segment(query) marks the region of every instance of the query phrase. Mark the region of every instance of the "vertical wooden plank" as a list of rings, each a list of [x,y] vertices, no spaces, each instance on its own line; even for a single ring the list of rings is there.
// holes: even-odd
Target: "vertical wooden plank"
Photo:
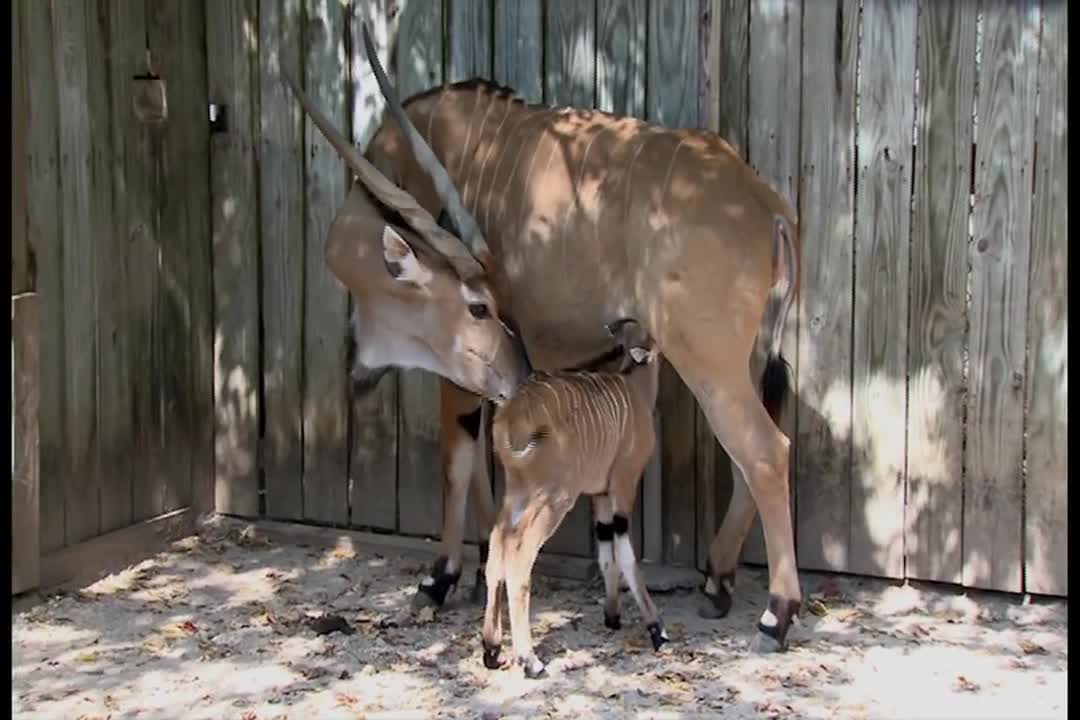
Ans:
[[[657,404],[663,420],[662,449],[662,484],[665,562],[692,567],[697,564],[696,541],[697,497],[695,399],[669,364],[665,361],[661,370],[660,390]],[[647,61],[648,74],[647,115],[649,120],[673,128],[697,127],[700,123],[699,104],[699,6],[695,3],[651,3],[649,7]]]
[[[398,510],[399,530],[407,535],[440,536],[442,526],[443,482],[439,452],[439,379],[434,374],[417,370],[399,372],[399,411]],[[443,26],[441,14],[430,5],[424,8],[424,18],[418,17],[419,7],[407,19],[402,17],[398,40],[399,93],[403,99],[443,81]]]
[[[40,449],[40,549],[43,553],[59,549],[65,545],[66,473],[64,343],[65,314],[62,265],[63,229],[59,164],[58,85],[54,62],[53,4],[20,0],[27,79],[33,78],[33,92],[27,92],[28,150],[28,173],[27,184],[28,244],[36,250],[37,269],[36,286],[39,297],[39,339],[41,356],[39,433]]]
[[[304,355],[303,435],[304,441],[304,517],[310,520],[344,526],[349,522],[347,475],[348,434],[347,375],[344,362],[347,303],[346,293],[324,264],[323,249],[328,229],[345,196],[346,173],[341,158],[311,120],[305,116],[305,208]],[[308,93],[327,116],[344,128],[346,118],[345,77],[345,9],[338,1],[307,0],[305,28],[305,83]]]
[[[354,525],[385,530],[397,530],[398,394],[399,372],[391,372],[366,396],[352,396],[350,383],[351,445],[349,464],[349,482],[351,521]],[[354,0],[350,19],[352,99],[351,121],[353,142],[364,148],[377,128],[383,102],[361,42],[361,21],[367,22],[381,60],[391,73],[394,67],[388,61],[388,24],[382,0]],[[420,3],[409,3],[401,10],[400,25],[403,37],[408,37],[414,22],[423,23],[430,22],[430,14],[419,13]],[[426,82],[428,47],[399,44],[399,50],[406,59],[415,51],[418,63],[404,63],[425,73]],[[434,60],[441,77],[441,45]],[[435,492],[441,492],[441,482],[432,477]]]
[[[492,79],[492,8],[490,0],[448,0],[447,7],[446,30],[447,52],[446,78],[449,83],[475,78]],[[471,492],[467,507],[464,536],[467,541],[474,542],[480,540]],[[485,438],[481,443],[484,447],[484,458],[490,458],[485,432]],[[466,187],[465,202],[476,201],[468,195]],[[487,468],[492,469],[492,461],[488,459]]]
[[[87,4],[87,65],[91,69],[87,112],[95,148],[92,155],[91,182],[94,189],[92,250],[98,259],[94,274],[96,317],[96,377],[98,385],[96,400],[95,472],[100,479],[100,531],[104,533],[128,526],[132,521],[132,439],[130,381],[128,367],[129,320],[127,306],[127,272],[124,262],[108,262],[109,258],[123,258],[126,248],[126,238],[116,218],[122,202],[115,172],[116,138],[113,116],[113,88],[117,83],[130,84],[131,68],[125,67],[118,52],[123,46],[111,33],[111,16],[117,8],[101,3]]]
[[[493,43],[494,47],[493,68],[493,77],[496,82],[510,87],[529,102],[540,103],[543,98],[543,3],[532,0],[494,0],[493,19]]]
[[[645,118],[645,81],[647,4],[646,0],[597,0],[596,23],[596,107],[604,111],[641,118]],[[661,503],[646,509],[645,496],[659,493],[659,486],[646,488],[649,483],[660,483],[660,473],[647,469],[643,474],[631,523],[632,540],[639,556],[643,556],[645,548],[645,524],[659,525],[661,521]],[[659,471],[660,446],[658,442],[650,467]]]
[[[1022,457],[1026,307],[1030,244],[1032,171],[1039,18],[1038,2],[1029,2],[987,5],[983,9],[981,63],[978,72],[978,114],[973,223],[969,367],[970,386],[967,431],[963,555],[964,585],[1018,592],[1022,585],[1023,498]]]
[[[749,8],[749,0],[701,0],[701,38],[700,42],[701,70],[699,85],[699,108],[701,124],[724,138],[745,158],[747,139]],[[697,567],[705,570],[709,548],[729,504],[734,480],[729,457],[717,440],[707,419],[698,406],[695,413],[697,471],[699,496],[697,521]]]
[[[64,112],[59,115],[62,192],[60,199],[64,240],[62,255],[63,309],[65,320],[63,341],[65,405],[64,409],[66,468],[66,543],[71,544],[96,536],[100,530],[100,486],[95,464],[96,369],[95,364],[95,273],[96,207],[102,200],[94,183],[92,168],[94,141],[88,112]],[[88,57],[88,12],[93,12],[86,2],[55,2],[53,19],[60,108],[85,108],[89,105],[91,74],[102,71],[101,59]]]
[[[911,0],[899,3],[864,4],[861,55],[868,60],[861,63],[857,148],[859,167],[856,204],[855,280],[852,432],[853,454],[848,572],[901,578],[903,571],[907,324],[914,80],[917,5]]]
[[[12,534],[12,593],[19,593],[37,586],[39,579],[39,427],[38,420],[40,389],[38,296],[31,293],[12,300],[13,443]]]
[[[918,20],[918,85],[911,252],[911,273],[907,477],[905,540],[907,577],[954,583],[961,581],[964,369],[971,145],[977,6],[973,3],[923,3]]]
[[[1044,1],[1039,62],[1039,94],[1036,143],[1035,186],[1028,310],[1027,430],[1025,502],[1025,592],[1068,596],[1067,340],[1068,174],[1067,4],[1062,0]]]
[[[26,80],[26,70],[23,59],[22,40],[22,2],[12,4],[11,36],[12,40],[11,53],[12,60],[11,71],[12,93],[11,133],[12,151],[11,176],[12,210],[11,217],[12,273],[11,288],[13,294],[26,292],[32,289],[31,251],[27,236],[27,114],[25,84]]]
[[[596,107],[607,112],[643,118],[645,114],[646,31],[648,4],[646,0],[597,0],[596,57]]]
[[[796,209],[799,172],[800,117],[801,0],[784,0],[777,2],[754,0],[750,5],[748,67],[750,75],[747,98],[747,158],[760,175]],[[798,357],[797,337],[800,307],[796,304],[790,309],[780,350],[790,365],[794,383],[794,395],[798,397]],[[755,519],[744,546],[743,560],[764,565],[766,558],[764,539],[759,519]],[[780,428],[790,438],[795,438],[795,403],[789,403],[781,417]],[[790,487],[795,488],[795,462],[791,461]],[[793,491],[790,496],[793,519],[795,495]],[[796,458],[797,448],[793,441],[791,459]]]
[[[258,0],[227,3],[207,0],[205,7],[207,22],[208,101],[225,107],[225,128],[210,135],[211,206],[214,298],[215,509],[221,513],[251,517],[259,515],[258,461],[260,396],[259,317],[258,179],[256,160],[256,119],[258,115]]]
[[[492,9],[490,0],[447,0],[446,34],[447,44],[446,78],[449,83],[475,78],[491,79],[492,75]]]
[[[149,75],[156,67],[147,45],[146,3],[141,0],[123,0],[117,2],[110,16],[113,45],[113,85],[114,181],[121,192],[116,193],[115,218],[118,229],[125,239],[124,261],[127,268],[128,371],[130,386],[130,409],[133,429],[131,455],[133,522],[147,520],[161,513],[165,504],[165,489],[168,460],[162,453],[167,419],[163,410],[162,355],[161,336],[172,329],[159,323],[159,307],[162,288],[159,266],[160,232],[158,199],[161,144],[156,124],[137,118],[136,109],[147,81],[132,79]]]
[[[595,0],[550,0],[545,4],[546,28],[544,37],[545,51],[545,100],[548,104],[590,108],[595,104]],[[591,557],[593,540],[591,502],[588,498],[580,498],[557,531],[544,546],[551,552]]]
[[[801,216],[800,220],[801,252],[797,435],[793,455],[797,516],[797,554],[801,569],[841,570],[847,567],[851,476],[851,369],[855,153],[855,93],[859,8],[858,0],[835,0],[804,5],[802,65],[802,131],[800,181]]]
[[[548,104],[587,108],[594,107],[595,66],[595,33],[596,7],[595,0],[549,0],[545,3],[546,23],[544,38],[545,100]]]
[[[204,4],[171,0],[148,4],[148,40],[169,92],[168,119],[160,128],[161,156],[158,204],[160,211],[160,272],[164,290],[160,310],[164,369],[165,457],[170,464],[161,468],[168,478],[164,511],[169,511],[193,504],[198,511],[209,507],[213,497],[213,370],[211,315],[213,302],[211,282],[212,256],[210,233],[209,153]]]
[[[700,406],[696,406],[694,419],[697,492],[696,513],[696,545],[695,566],[704,572],[707,568],[709,548],[722,520],[723,512],[730,500],[733,479],[729,459],[718,442]],[[720,78],[728,72],[728,68],[721,69],[718,63],[721,46],[721,18],[716,15],[720,3],[713,0],[700,0],[699,39],[700,72],[698,85],[699,103],[699,125],[715,132],[719,129],[720,118],[719,114],[720,100],[717,96]]]
[[[268,0],[260,3],[259,21],[260,57],[260,228],[262,264],[264,440],[263,453],[267,516],[277,519],[299,519],[303,517],[302,476],[302,363],[304,258],[303,121],[300,107],[278,73],[283,68],[299,79],[302,70],[300,53],[302,14],[299,0]]]

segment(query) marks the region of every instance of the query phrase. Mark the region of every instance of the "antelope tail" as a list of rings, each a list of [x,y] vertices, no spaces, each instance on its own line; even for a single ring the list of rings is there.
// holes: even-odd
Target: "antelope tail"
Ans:
[[[762,339],[767,354],[766,365],[761,378],[762,401],[771,418],[778,423],[781,410],[790,390],[790,366],[782,356],[780,350],[784,325],[795,294],[797,261],[794,234],[790,223],[783,214],[776,214],[773,229],[775,261],[780,267],[768,298],[763,324],[764,332]]]

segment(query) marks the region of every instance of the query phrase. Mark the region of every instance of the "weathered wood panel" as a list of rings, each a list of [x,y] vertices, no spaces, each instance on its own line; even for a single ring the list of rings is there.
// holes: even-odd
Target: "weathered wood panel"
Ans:
[[[803,19],[802,77],[803,106],[800,181],[800,223],[801,253],[797,436],[793,445],[797,518],[797,551],[800,567],[826,570],[844,568],[849,558],[848,531],[850,523],[851,441],[852,254],[854,250],[855,92],[859,9],[857,0],[805,3]]]
[[[487,79],[492,78],[492,5],[490,0],[446,0],[446,78],[449,83],[477,77]]]
[[[399,453],[398,464],[399,530],[406,534],[440,536],[442,527],[443,487],[438,439],[439,431],[439,380],[434,374],[417,370],[399,372]],[[443,50],[442,18],[430,5],[424,8],[425,17],[411,16],[408,31],[403,24],[398,33],[398,88],[400,97],[404,98],[443,82],[442,60]],[[403,63],[401,58],[411,58],[410,64]]]
[[[295,0],[264,0],[259,7],[260,102],[261,138],[259,159],[260,179],[260,231],[262,286],[264,437],[263,451],[266,516],[277,519],[299,519],[303,517],[302,474],[303,470],[302,417],[303,307],[304,227],[303,122],[301,108],[279,75],[282,68],[298,81],[302,77],[301,46],[301,7]]]
[[[645,117],[646,57],[647,3],[643,0],[597,0],[596,19],[596,107],[601,110],[641,118]],[[662,554],[662,519],[660,454],[659,446],[643,476],[631,524],[632,541],[641,558],[648,549],[650,558],[659,559]],[[651,547],[645,548],[645,524],[653,528]],[[646,506],[644,499],[646,495],[658,501]]]
[[[544,78],[542,69],[544,48],[543,39],[543,4],[534,0],[494,0],[493,19],[493,80],[513,89],[529,102],[538,103],[542,101]]]
[[[859,573],[902,578],[903,570],[907,328],[915,54],[917,5],[912,1],[863,5],[861,57],[874,60],[861,63],[857,149],[859,166],[856,204],[855,251],[855,317],[853,350],[852,429],[853,456],[851,498],[852,508],[847,570]]]
[[[977,97],[976,162],[974,178],[973,242],[970,253],[971,277],[969,396],[966,452],[963,582],[969,586],[1020,591],[1023,574],[1023,475],[1022,460],[1026,318],[1030,242],[1032,170],[1037,73],[1038,2],[1005,3],[983,14]]]
[[[492,5],[489,0],[448,0],[446,24],[447,55],[446,70],[446,81],[453,82],[475,78],[492,79],[493,42],[492,31],[493,26]],[[475,542],[487,537],[481,538],[475,514],[475,509],[470,492],[463,535],[466,541]],[[475,203],[479,184],[466,181],[462,187],[463,200],[469,208]],[[485,433],[482,452],[486,462],[482,471],[487,471],[488,484],[491,484],[493,466],[495,462],[488,450]],[[477,132],[482,132],[487,123],[497,124],[501,118],[491,113],[484,113]]]
[[[260,374],[258,190],[256,156],[258,104],[258,43],[251,30],[258,27],[258,4],[256,0],[230,3],[206,1],[209,101],[225,108],[225,126],[210,136],[210,168],[214,295],[215,509],[221,513],[250,516],[259,514],[258,444],[259,440]]]
[[[305,156],[304,161],[304,241],[306,258],[304,267],[303,364],[304,519],[344,526],[349,523],[348,470],[348,401],[344,360],[346,354],[347,294],[323,262],[323,247],[331,222],[345,199],[347,173],[343,161],[312,121],[305,116],[304,125]],[[347,67],[344,43],[348,18],[341,3],[310,0],[306,3],[304,81],[308,93],[327,116],[343,130],[346,126],[345,76]]]
[[[917,147],[915,155],[911,249],[911,281],[906,518],[907,577],[946,582],[960,582],[963,497],[962,461],[967,264],[971,146],[977,6],[973,3],[923,4],[918,21],[918,61],[919,81],[916,118]]]
[[[160,128],[161,154],[159,203],[162,295],[160,322],[167,331],[163,333],[167,461],[166,512],[193,505],[200,510],[208,506],[213,497],[213,365],[210,212],[207,99],[204,6],[200,3],[170,0],[148,5],[148,39],[170,94],[168,121]]]
[[[794,209],[798,209],[800,117],[801,0],[783,0],[779,2],[751,2],[749,24],[747,127],[746,156],[751,165]],[[790,366],[794,394],[797,395],[799,374],[797,345],[800,307],[797,303],[792,306],[786,321],[781,351]],[[766,554],[760,519],[756,518],[744,545],[743,556],[744,561],[765,564]],[[788,403],[781,416],[780,429],[790,438],[795,437],[795,403]],[[797,455],[794,450],[790,455],[792,470],[789,474],[791,488],[795,488],[794,459]],[[794,529],[796,493],[791,491],[790,496]]]
[[[11,233],[12,267],[11,283],[13,294],[25,292],[32,289],[33,273],[31,257],[32,253],[27,234],[27,190],[28,158],[26,87],[26,70],[23,57],[22,40],[22,1],[12,4],[11,40],[11,78],[12,82],[11,135],[12,156],[11,169]]]
[[[665,562],[692,567],[697,564],[695,527],[698,503],[696,469],[696,400],[667,361],[662,364],[657,406],[662,419],[661,456]],[[671,128],[696,127],[700,125],[698,85],[699,61],[698,53],[699,17],[697,3],[650,3],[648,10],[649,27],[647,49],[648,87],[646,113],[649,120]],[[715,494],[715,482],[710,490]]]
[[[62,191],[59,204],[64,241],[61,257],[64,319],[62,349],[64,381],[64,479],[67,502],[65,508],[66,542],[70,544],[95,536],[100,529],[100,484],[95,461],[96,370],[95,365],[95,270],[97,255],[94,250],[94,238],[100,217],[95,217],[98,204],[103,200],[93,182],[92,169],[94,145],[89,114],[85,112],[71,112],[70,108],[85,108],[89,106],[93,75],[104,71],[100,59],[88,56],[90,26],[95,24],[91,8],[84,2],[56,2],[52,16],[59,98],[59,144]]]
[[[159,212],[161,145],[155,123],[142,119],[135,109],[144,106],[145,94],[154,84],[149,78],[159,68],[147,46],[146,2],[123,0],[111,14],[111,35],[115,39],[112,74],[116,83],[113,89],[113,117],[116,166],[113,173],[120,192],[116,193],[116,224],[126,241],[125,262],[127,269],[128,370],[131,396],[130,407],[133,428],[131,465],[133,522],[159,516],[165,504],[165,476],[168,460],[159,453],[168,421],[163,412],[162,353],[162,335],[171,330],[159,321],[160,296],[163,292],[159,266],[160,233]]]
[[[398,517],[397,491],[398,439],[398,386],[400,373],[391,372],[366,396],[354,395],[349,384],[351,421],[349,475],[351,521],[353,525],[395,531]],[[362,42],[361,22],[367,22],[380,59],[388,69],[387,18],[381,1],[363,0],[353,4],[350,30],[351,48],[352,110],[350,114],[353,142],[365,148],[377,126],[383,102],[367,61]],[[431,49],[423,46],[398,43],[398,66],[413,69],[426,75],[420,82],[425,82]],[[401,33],[411,33],[416,25],[431,22],[431,14],[422,13],[420,3],[408,3],[400,14]],[[432,492],[440,492],[441,481],[432,477]],[[436,48],[435,62],[441,73],[440,48]]]
[[[19,593],[37,586],[39,578],[39,445],[40,359],[38,298],[33,292],[12,299],[12,397],[13,409],[12,432],[12,593]]]
[[[546,4],[544,101],[549,104],[592,108],[595,102],[596,40],[596,0],[549,0]],[[559,528],[544,546],[549,552],[591,557],[593,540],[591,501],[584,497],[579,499]]]
[[[1067,4],[1062,0],[1052,0],[1044,3],[1039,62],[1039,102],[1037,122],[1035,172],[1035,201],[1032,231],[1028,311],[1027,428],[1025,503],[1025,592],[1068,595],[1067,339],[1068,181],[1068,80]]]
[[[96,398],[96,471],[101,483],[101,533],[127,526],[133,521],[132,483],[134,478],[131,461],[133,438],[130,373],[128,280],[126,263],[109,260],[124,257],[128,242],[122,221],[123,187],[118,185],[117,162],[123,151],[119,145],[123,140],[116,131],[118,98],[126,95],[134,69],[128,49],[129,38],[118,38],[112,32],[112,16],[118,10],[103,3],[89,9],[87,63],[100,66],[100,73],[94,73],[89,105],[90,129],[96,145],[92,163],[92,182],[96,191],[93,233],[92,250],[100,259],[95,269],[96,325],[96,372],[98,387]]]

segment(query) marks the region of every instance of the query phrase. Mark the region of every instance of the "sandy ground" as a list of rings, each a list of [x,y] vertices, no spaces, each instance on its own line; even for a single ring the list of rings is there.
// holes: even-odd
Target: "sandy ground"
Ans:
[[[491,672],[482,667],[479,637],[482,607],[469,604],[465,587],[436,615],[410,612],[410,598],[427,565],[422,558],[383,551],[283,546],[219,525],[174,545],[171,550],[75,592],[55,596],[13,615],[13,716],[31,718],[295,718],[461,717],[490,719],[518,717],[765,718],[1066,718],[1067,610],[1064,602],[1023,604],[1018,597],[973,596],[858,579],[802,574],[803,589],[811,600],[784,656],[758,657],[745,652],[757,615],[764,606],[766,577],[762,571],[743,569],[732,615],[718,622],[698,619],[696,592],[655,593],[674,642],[654,654],[630,597],[624,596],[623,629],[612,633],[602,625],[602,584],[535,579],[532,623],[540,657],[549,664],[546,679],[527,681],[517,668]],[[316,634],[311,619],[334,613],[347,620],[349,633]]]

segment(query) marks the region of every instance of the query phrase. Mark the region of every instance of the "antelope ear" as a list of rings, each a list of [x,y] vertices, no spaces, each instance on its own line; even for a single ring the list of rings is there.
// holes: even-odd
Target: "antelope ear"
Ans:
[[[433,275],[419,259],[409,245],[396,230],[387,224],[382,235],[384,263],[389,274],[397,280],[414,284],[423,287],[427,285]]]

